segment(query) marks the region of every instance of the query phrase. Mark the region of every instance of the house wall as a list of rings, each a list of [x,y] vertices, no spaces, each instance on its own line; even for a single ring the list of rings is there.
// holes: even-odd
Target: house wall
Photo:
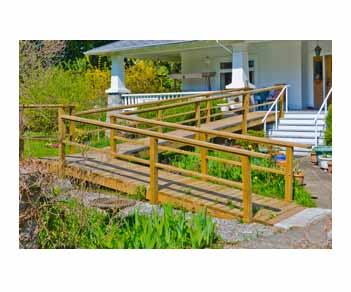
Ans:
[[[315,52],[314,50],[317,44],[317,41],[311,41],[305,40],[307,41],[302,41],[302,86],[303,84],[304,107],[314,107],[313,80],[313,56],[315,56]],[[332,40],[323,40],[318,42],[320,47],[322,48],[321,55],[325,55],[332,54]]]
[[[303,105],[302,98],[302,41],[266,41],[264,42],[249,43],[249,59],[255,59],[255,85],[258,87],[264,87],[279,83],[286,83],[292,85],[289,89],[289,109],[301,109]],[[222,48],[216,49],[206,49],[194,51],[182,52],[182,73],[191,73],[209,71],[213,71],[217,73],[215,78],[212,79],[212,90],[216,90],[220,89],[220,63],[226,61],[230,62],[232,58],[230,54]],[[206,80],[199,80],[194,79],[183,81],[183,91],[202,90],[207,90],[207,85]],[[210,57],[211,62],[208,66],[204,61],[206,56]]]

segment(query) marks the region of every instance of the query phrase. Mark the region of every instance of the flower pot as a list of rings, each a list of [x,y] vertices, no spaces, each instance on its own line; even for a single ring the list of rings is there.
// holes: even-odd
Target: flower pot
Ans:
[[[320,157],[319,164],[320,168],[326,171],[328,170],[328,161],[331,161],[332,159],[333,158],[325,157]]]
[[[331,174],[332,174],[332,160],[328,161],[328,173]]]
[[[274,158],[276,165],[277,166],[281,168],[285,168],[286,162],[286,158],[285,154],[281,153],[277,153],[279,154],[274,155]]]
[[[294,173],[294,176],[295,180],[298,184],[298,185],[302,186],[304,183],[304,173]]]
[[[311,152],[310,156],[311,160],[311,163],[316,164],[318,164],[317,153],[315,152]]]

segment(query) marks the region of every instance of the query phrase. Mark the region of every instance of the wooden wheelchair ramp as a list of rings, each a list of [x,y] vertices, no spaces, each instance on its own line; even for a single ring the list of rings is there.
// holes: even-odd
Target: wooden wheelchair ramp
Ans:
[[[158,179],[159,185],[158,199],[160,203],[171,203],[178,207],[182,207],[188,210],[195,211],[206,208],[209,214],[216,217],[230,219],[241,218],[243,215],[241,190],[236,189],[166,171],[160,170]],[[150,176],[149,167],[117,159],[110,159],[99,153],[94,153],[90,152],[85,155],[70,155],[66,156],[65,176],[68,176],[130,194],[136,194],[142,190],[146,190],[146,197],[149,198],[148,191],[150,180]],[[252,194],[253,210],[253,221],[262,223],[272,225],[303,210],[305,208],[293,203],[289,203],[282,200]],[[57,160],[53,158],[45,158],[40,161],[47,165],[52,171],[56,171],[57,167]]]
[[[218,120],[202,124],[200,128],[211,130],[217,130],[229,132],[236,132],[241,131],[242,127],[242,115],[237,115],[235,114],[228,117]],[[127,154],[135,154],[149,149],[149,138],[142,138],[137,141],[146,145],[146,146],[137,145],[134,143],[124,143],[118,146],[120,153]],[[247,128],[251,128],[263,124],[261,119],[265,116],[265,112],[249,112],[247,118]],[[177,129],[168,133],[174,135],[172,136],[187,138],[195,138],[195,133],[191,131]],[[170,141],[160,139],[158,142],[159,145],[169,145],[176,146],[169,142]],[[274,114],[272,113],[268,116],[267,121],[270,122],[274,121]]]

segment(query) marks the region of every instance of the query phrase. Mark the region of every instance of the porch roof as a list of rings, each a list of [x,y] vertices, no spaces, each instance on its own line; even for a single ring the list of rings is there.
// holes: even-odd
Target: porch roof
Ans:
[[[162,46],[176,44],[184,43],[195,42],[194,40],[122,40],[120,41],[116,41],[106,45],[95,48],[84,53],[87,55],[109,55],[120,52],[125,51],[129,51],[144,48],[156,46]]]

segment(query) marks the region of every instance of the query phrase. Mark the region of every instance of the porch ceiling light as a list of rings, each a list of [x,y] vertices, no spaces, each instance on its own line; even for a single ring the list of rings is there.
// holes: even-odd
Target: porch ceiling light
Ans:
[[[322,49],[319,45],[317,40],[317,46],[315,48],[315,52],[316,56],[320,56],[320,54]]]

